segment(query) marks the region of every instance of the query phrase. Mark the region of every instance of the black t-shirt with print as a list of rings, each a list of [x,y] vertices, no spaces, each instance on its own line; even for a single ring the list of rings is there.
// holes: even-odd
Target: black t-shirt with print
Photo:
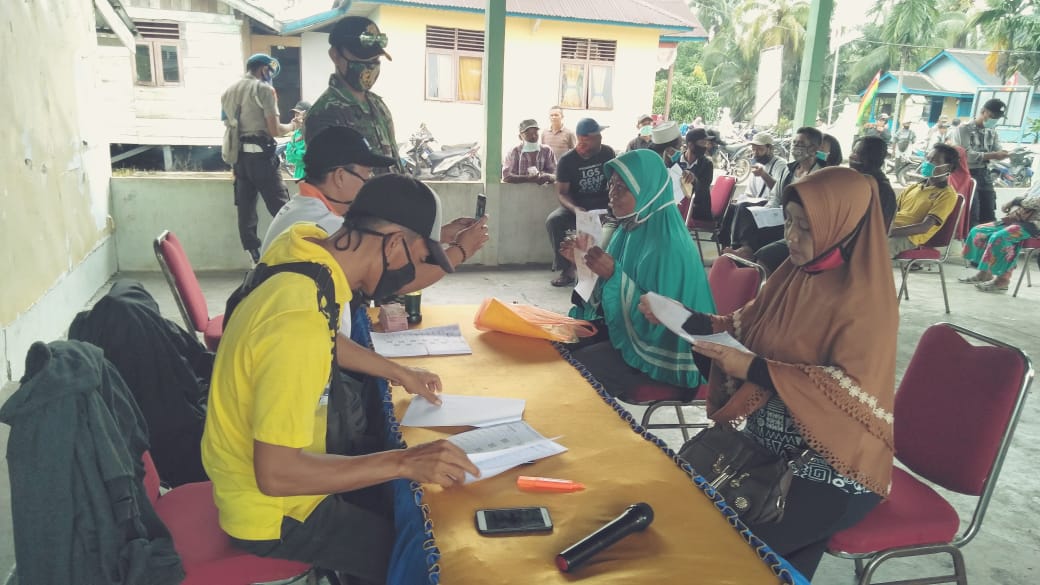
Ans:
[[[589,158],[582,158],[575,149],[569,150],[557,163],[557,181],[569,183],[570,187],[570,195],[576,205],[586,209],[606,209],[608,200],[606,176],[604,170],[604,163],[616,157],[615,152],[609,146],[603,145],[598,153]]]

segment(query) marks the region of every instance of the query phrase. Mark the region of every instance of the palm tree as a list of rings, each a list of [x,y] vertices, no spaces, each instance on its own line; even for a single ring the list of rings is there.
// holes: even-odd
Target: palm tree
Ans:
[[[1035,52],[1040,46],[1040,3],[1035,0],[987,0],[987,8],[979,12],[970,20],[970,26],[981,28],[988,46],[992,51],[987,59],[987,65],[991,71],[1006,80],[1018,71],[1035,82],[1040,81],[1040,58]]]
[[[810,6],[806,0],[748,0],[744,7],[744,11],[756,15],[751,24],[748,34],[751,39],[755,39],[759,47],[766,48],[781,45],[783,49],[783,73],[780,100],[782,113],[790,119],[797,98],[800,70]]]
[[[719,32],[714,39],[705,46],[702,55],[702,63],[708,82],[718,93],[722,99],[722,103],[729,107],[731,116],[734,120],[743,120],[749,117],[754,107],[756,83],[761,46],[753,36],[739,40],[731,27],[726,27]]]

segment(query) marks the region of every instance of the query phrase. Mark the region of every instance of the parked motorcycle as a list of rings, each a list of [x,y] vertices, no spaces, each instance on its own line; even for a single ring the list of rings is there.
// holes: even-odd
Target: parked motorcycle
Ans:
[[[740,138],[732,138],[728,141],[722,138],[720,134],[714,129],[707,130],[709,136],[717,146],[709,155],[716,170],[720,170],[723,174],[735,176],[738,182],[745,180],[750,173],[751,164],[750,157],[740,155],[746,145]]]
[[[904,186],[922,179],[923,177],[920,173],[921,164],[925,161],[926,153],[922,150],[916,149],[903,154],[886,160],[886,174],[895,177],[897,183]]]
[[[438,151],[432,147],[437,141],[423,122],[417,131],[410,136],[409,142],[399,144],[399,152],[402,166],[405,172],[421,180],[479,180],[481,176],[478,142],[442,146]]]

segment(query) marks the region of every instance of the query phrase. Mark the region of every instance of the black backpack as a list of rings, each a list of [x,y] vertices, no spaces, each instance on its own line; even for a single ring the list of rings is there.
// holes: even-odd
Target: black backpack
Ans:
[[[335,300],[335,287],[331,272],[325,265],[313,262],[292,262],[273,266],[261,263],[248,273],[242,284],[231,294],[226,303],[224,315],[224,325],[226,329],[237,306],[254,290],[271,277],[280,273],[291,272],[307,276],[313,280],[317,287],[317,308],[326,316],[333,342],[332,347],[326,439],[326,452],[334,454],[349,455],[358,453],[361,444],[368,442],[363,438],[367,425],[367,418],[364,412],[350,406],[351,400],[348,394],[348,387],[336,362],[336,339],[339,329],[340,307]]]

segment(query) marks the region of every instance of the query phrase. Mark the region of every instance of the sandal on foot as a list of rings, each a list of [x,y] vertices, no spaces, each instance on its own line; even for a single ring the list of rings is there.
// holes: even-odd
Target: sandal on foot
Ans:
[[[573,276],[565,275],[561,275],[561,276],[551,281],[550,284],[555,287],[567,287],[572,286],[576,284],[576,278]]]
[[[963,277],[958,277],[958,282],[968,284],[976,284],[985,283],[991,280],[985,277],[980,277],[976,274],[971,276]]]
[[[1006,292],[1009,288],[1009,284],[998,284],[996,279],[985,282],[977,283],[975,285],[976,289],[983,292],[998,293]]]

